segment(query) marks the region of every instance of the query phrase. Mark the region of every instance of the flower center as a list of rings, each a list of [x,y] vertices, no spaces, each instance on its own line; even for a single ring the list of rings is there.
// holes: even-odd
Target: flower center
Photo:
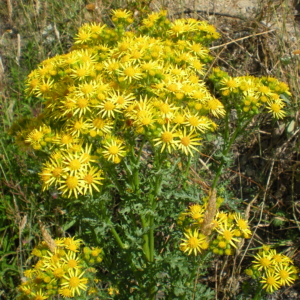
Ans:
[[[225,230],[223,234],[224,238],[228,241],[232,239],[232,234],[229,230]]]
[[[240,229],[247,229],[247,222],[245,220],[241,219],[239,220],[238,220],[237,224]]]
[[[61,139],[61,143],[63,144],[67,144],[71,143],[73,139],[72,136],[68,135],[64,135]]]
[[[161,105],[160,110],[161,112],[166,114],[170,112],[170,106],[167,104],[165,103]]]
[[[268,277],[266,281],[267,284],[270,285],[274,285],[276,282],[275,278],[271,276],[272,277]]]
[[[181,143],[185,146],[189,146],[190,144],[190,138],[186,136],[187,137],[182,137],[181,139]]]
[[[190,237],[188,241],[188,243],[189,247],[194,249],[195,248],[199,245],[199,241],[198,238],[194,237]]]
[[[78,183],[78,179],[74,176],[69,176],[66,180],[66,185],[69,189],[73,189],[77,187]]]
[[[279,276],[284,280],[288,278],[289,277],[289,273],[285,270],[281,270],[279,273]]]
[[[125,99],[121,96],[120,95],[117,99],[117,103],[121,105],[125,103]]]
[[[83,98],[79,99],[77,101],[77,106],[82,109],[88,106],[88,100]]]
[[[165,132],[162,134],[162,138],[163,142],[168,143],[172,141],[173,139],[173,134],[170,132]]]
[[[103,108],[107,111],[113,110],[115,107],[115,106],[111,101],[107,101],[104,105]]]
[[[76,260],[72,259],[71,258],[68,262],[68,266],[71,268],[75,268],[78,264]]]
[[[189,122],[191,126],[195,126],[195,127],[199,125],[199,121],[197,117],[192,116],[192,117],[189,118]]]
[[[62,168],[58,167],[57,167],[53,170],[52,171],[52,175],[57,178],[58,177],[59,177],[62,172]]]
[[[74,276],[75,277],[71,277],[69,281],[69,285],[73,288],[75,288],[79,286],[80,284],[80,279],[78,277]]]
[[[92,184],[94,180],[94,178],[91,174],[87,174],[84,178],[84,179],[88,184]]]
[[[69,167],[71,170],[76,170],[80,169],[81,165],[80,161],[77,159],[75,159],[71,161],[70,160]]]
[[[278,113],[281,109],[281,107],[277,104],[275,103],[270,106],[270,107],[273,112]]]
[[[41,139],[42,139],[43,135],[43,133],[38,131],[34,133],[31,138],[33,139],[31,140],[38,141]]]
[[[133,67],[129,67],[124,70],[124,74],[128,76],[129,77],[133,77],[136,73],[135,69]]]
[[[217,109],[219,105],[218,101],[214,100],[210,100],[207,102],[207,106],[210,108],[208,109],[215,110]]]
[[[226,84],[228,86],[226,87],[233,88],[237,87],[237,83],[233,80],[228,80]]]
[[[174,92],[178,90],[178,88],[176,84],[175,83],[171,84],[166,88],[172,92]]]
[[[264,267],[266,267],[270,265],[271,263],[271,261],[267,258],[261,258],[260,260],[260,264]]]
[[[119,150],[118,146],[111,146],[108,151],[109,151],[110,154],[114,155],[118,154]]]
[[[93,90],[93,86],[90,84],[86,84],[82,86],[81,89],[82,93],[88,95],[86,94],[90,94]]]

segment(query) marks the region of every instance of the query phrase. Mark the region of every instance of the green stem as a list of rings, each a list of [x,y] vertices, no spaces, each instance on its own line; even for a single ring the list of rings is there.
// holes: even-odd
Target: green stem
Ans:
[[[229,129],[226,125],[225,136],[225,148],[222,153],[222,157],[221,162],[218,168],[211,188],[212,188],[212,190],[216,188],[219,178],[221,175],[223,167],[226,161],[226,157],[228,154],[229,150],[230,150],[233,143],[236,139],[239,133],[244,131],[244,130],[247,126],[251,120],[250,120],[244,124],[245,125],[241,127],[241,124],[243,120],[240,120],[230,140],[228,142],[229,136]]]
[[[187,179],[189,174],[190,167],[192,159],[192,157],[193,156],[189,155],[187,164],[186,169],[183,175],[183,187],[186,188]],[[183,161],[182,159],[181,161]]]
[[[145,256],[148,261],[150,261],[150,257],[149,244],[149,237],[147,233],[144,233],[143,236],[144,243],[143,244],[143,248]],[[147,224],[148,225],[146,221],[144,216],[141,216],[142,225],[143,229],[147,228]]]
[[[162,176],[160,175],[156,177],[154,189],[153,193],[150,198],[150,203],[153,214],[156,208],[157,202],[156,198],[157,196],[160,192],[162,181]],[[150,261],[153,262],[154,260],[154,217],[153,215],[149,217],[149,228],[150,226],[149,235],[149,243]]]
[[[112,222],[110,222],[112,234],[113,234],[117,242],[121,249],[125,249],[125,246],[121,239],[119,235],[111,223]]]

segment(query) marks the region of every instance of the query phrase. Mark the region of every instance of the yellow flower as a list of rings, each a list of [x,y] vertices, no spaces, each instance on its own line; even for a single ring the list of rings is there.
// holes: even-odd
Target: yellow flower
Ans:
[[[176,149],[176,145],[178,142],[178,141],[174,139],[177,137],[177,133],[175,132],[176,126],[171,129],[169,128],[169,124],[168,122],[167,126],[163,125],[162,131],[159,138],[154,139],[153,141],[156,142],[155,145],[156,146],[163,144],[162,145],[161,152],[163,152],[165,148],[167,149],[170,154],[172,150],[172,149]]]
[[[193,114],[189,112],[186,112],[185,116],[186,122],[183,124],[186,126],[196,130],[196,129],[203,133],[208,130],[212,128],[214,123],[208,118],[204,116],[198,116],[198,114]]]
[[[132,14],[133,13],[129,11],[125,9],[126,10],[118,9],[116,10],[112,10],[111,13],[112,14],[112,18],[117,20],[120,19],[127,19],[131,17]]]
[[[41,300],[48,299],[48,296],[42,292],[41,288],[40,290],[39,290],[36,292],[31,293],[31,298],[29,299],[36,300]]]
[[[86,193],[88,190],[91,195],[93,194],[93,189],[94,189],[99,192],[97,185],[102,185],[102,180],[105,178],[101,177],[102,171],[95,167],[91,167],[91,168],[87,170],[81,174],[83,181],[83,194],[87,194]]]
[[[280,284],[279,280],[280,280],[279,276],[273,271],[271,271],[267,270],[265,276],[263,276],[261,281],[260,282],[264,284],[263,287],[267,292],[271,293],[279,289],[280,288]]]
[[[64,289],[65,288],[70,289],[73,297],[77,295],[79,295],[80,296],[82,291],[86,291],[87,289],[87,285],[88,279],[84,277],[83,276],[85,272],[83,271],[82,273],[80,269],[68,269],[68,275],[64,275],[63,278],[64,276],[65,281],[61,283],[61,287]]]
[[[285,106],[282,100],[280,99],[276,99],[278,100],[270,101],[269,100],[267,107],[266,107],[269,113],[272,113],[274,118],[281,119],[283,119],[284,118],[286,114],[283,108]]]
[[[235,213],[234,216],[237,226],[239,229],[243,234],[248,236],[252,234],[251,230],[249,229],[248,222],[241,217],[240,213]]]
[[[72,251],[68,251],[62,259],[63,264],[67,266],[67,268],[73,268],[71,269],[80,268],[80,259],[77,257],[76,252]]]
[[[97,113],[101,115],[101,118],[109,117],[107,118],[115,117],[115,113],[121,113],[120,108],[118,108],[116,99],[114,98],[105,98],[107,99],[99,104],[100,105],[95,106],[101,110]]]
[[[295,279],[291,275],[295,274],[294,273],[294,268],[293,270],[292,266],[285,265],[281,263],[279,263],[275,269],[276,274],[278,275],[280,284],[283,285],[288,285],[288,286],[294,283]]]
[[[199,135],[196,134],[195,135],[193,129],[188,135],[186,132],[186,128],[184,128],[184,130],[178,133],[179,141],[177,144],[178,149],[179,149],[187,155],[189,155],[193,156],[193,154],[192,150],[197,151],[199,151],[195,146],[201,145]]]
[[[261,254],[256,254],[258,255],[254,256],[255,260],[251,262],[253,263],[255,268],[259,270],[265,269],[266,270],[270,267],[272,262],[271,263],[271,258],[269,254],[264,252]]]
[[[64,196],[66,193],[68,198],[70,198],[74,193],[75,198],[78,198],[78,194],[81,193],[82,195],[82,191],[83,185],[82,179],[76,175],[72,176],[70,175],[66,175],[60,181],[61,186],[58,189],[62,191]]]
[[[218,117],[216,118],[223,117],[226,113],[226,112],[223,105],[218,99],[212,98],[208,100],[207,100],[205,104],[206,107],[213,116]]]
[[[240,240],[235,237],[234,236],[234,231],[232,227],[228,228],[227,222],[223,224],[220,224],[218,228],[216,228],[216,230],[222,237],[227,242],[231,245],[236,248],[235,242],[240,242]]]
[[[184,235],[186,239],[182,239],[183,241],[180,245],[182,251],[187,252],[189,256],[192,252],[195,255],[202,252],[203,247],[202,246],[203,243],[206,242],[206,237],[197,230],[191,231],[192,230],[187,230],[187,231]]]
[[[117,141],[113,139],[110,141],[105,141],[103,148],[107,149],[102,151],[103,157],[109,161],[115,162],[115,160],[125,156],[126,152],[124,149],[125,148],[122,144],[122,142],[117,142]]]

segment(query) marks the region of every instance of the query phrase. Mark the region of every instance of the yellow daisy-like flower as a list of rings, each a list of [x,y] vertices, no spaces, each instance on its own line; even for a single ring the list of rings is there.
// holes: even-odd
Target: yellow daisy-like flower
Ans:
[[[142,73],[140,68],[130,63],[125,63],[127,64],[121,65],[123,66],[119,69],[118,74],[124,78],[124,79],[129,81],[131,84],[132,80],[138,80],[142,78]]]
[[[79,172],[81,172],[85,170],[88,162],[86,161],[85,157],[77,153],[70,153],[68,152],[64,154],[63,157],[62,162],[63,160],[64,167],[63,171],[69,173],[69,175],[75,175]]]
[[[115,113],[121,113],[120,108],[118,108],[116,99],[114,98],[109,98],[111,99],[106,99],[106,100],[102,102],[98,105],[96,107],[100,108],[100,110],[98,114],[100,114],[102,118],[108,117],[109,118],[113,118],[115,117]]]
[[[266,108],[267,108],[268,112],[273,114],[273,117],[278,119],[282,119],[284,118],[286,114],[283,108],[285,106],[282,100],[280,99],[276,99],[278,100],[270,101],[269,101]]]
[[[206,101],[205,106],[213,116],[218,117],[216,118],[223,117],[226,113],[226,112],[223,105],[218,99],[212,98]]]
[[[194,133],[193,129],[188,135],[186,132],[186,128],[185,126],[184,130],[178,133],[179,141],[177,144],[177,148],[187,155],[189,155],[193,156],[193,154],[192,150],[197,151],[199,150],[194,146],[202,145],[199,142],[201,139],[198,134],[194,134]]]
[[[73,297],[73,294],[71,289],[67,288],[62,288],[58,290],[58,292],[61,296],[65,298],[69,298]]]
[[[41,289],[36,292],[31,293],[31,298],[29,299],[36,300],[41,300],[48,299],[48,297]]]
[[[206,242],[206,237],[197,230],[191,231],[193,230],[189,230],[184,234],[186,238],[187,239],[182,239],[183,241],[180,245],[180,247],[183,252],[187,252],[189,256],[192,252],[195,255],[202,252],[202,243]]]
[[[70,251],[68,251],[64,257],[62,259],[63,266],[67,266],[67,268],[75,269],[76,268],[80,268],[80,259],[77,257],[76,252]]]
[[[61,283],[61,287],[64,289],[65,288],[70,289],[73,297],[77,295],[80,296],[82,291],[86,291],[87,287],[88,279],[84,277],[83,276],[85,272],[81,272],[81,270],[79,269],[68,269],[68,275],[64,275],[63,278],[64,276],[65,281]]]
[[[279,276],[279,281],[281,285],[288,285],[288,286],[294,283],[295,279],[295,278],[290,275],[296,274],[294,272],[293,266],[289,266],[281,263],[277,265],[277,266],[275,269],[276,274]]]
[[[258,255],[254,256],[255,260],[251,262],[253,263],[255,268],[259,270],[263,270],[261,269],[267,270],[271,265],[272,264],[270,255],[267,253],[263,252],[262,254],[256,254]]]
[[[223,224],[220,224],[218,228],[216,228],[216,231],[223,237],[225,241],[231,245],[236,248],[237,247],[235,244],[236,242],[240,242],[240,240],[235,237],[234,234],[233,226],[229,228],[227,222]]]
[[[252,234],[251,230],[249,228],[248,222],[244,219],[242,218],[240,213],[235,213],[234,216],[237,226],[242,233],[248,236]]]
[[[112,120],[108,119],[104,119],[100,117],[94,117],[88,120],[90,129],[91,130],[95,131],[97,135],[102,135],[106,133],[110,133],[112,129],[112,124],[113,124]]]
[[[78,194],[82,194],[83,183],[81,178],[80,178],[76,175],[71,176],[71,175],[67,176],[63,176],[65,177],[61,180],[60,181],[61,186],[58,189],[62,191],[63,195],[67,194],[68,199],[69,198],[73,195],[72,194],[76,197],[74,198],[78,198]]]
[[[107,150],[103,150],[102,153],[105,159],[109,160],[107,161],[118,162],[116,161],[122,158],[126,153],[127,152],[123,149],[125,148],[122,144],[122,142],[117,142],[117,141],[113,139],[110,141],[106,141],[103,147]]]
[[[97,185],[102,185],[102,180],[105,178],[101,177],[102,173],[102,171],[95,167],[91,167],[90,169],[85,172],[81,174],[83,181],[83,194],[87,194],[86,193],[88,190],[91,195],[93,194],[93,189],[94,189],[99,192],[99,187],[98,189]]]
[[[271,293],[279,289],[280,287],[280,279],[279,275],[274,272],[276,271],[273,271],[267,270],[265,276],[263,276],[261,281],[260,282],[264,284],[263,287],[267,292]]]
[[[43,190],[48,189],[52,184],[57,185],[59,182],[61,177],[65,174],[64,169],[64,167],[61,160],[50,159],[48,162],[44,163],[41,174],[40,172],[39,174],[44,184],[43,185]]]
[[[165,148],[167,149],[170,154],[172,150],[172,149],[176,149],[176,145],[178,142],[179,141],[174,139],[177,137],[177,133],[175,132],[176,128],[176,126],[171,129],[169,128],[169,124],[168,122],[167,126],[163,125],[162,131],[159,138],[154,139],[153,141],[156,142],[155,146],[161,145],[162,144],[161,152],[163,152]]]
[[[185,121],[184,125],[191,128],[191,129],[198,130],[203,133],[212,128],[214,123],[208,118],[204,116],[198,116],[198,114],[193,114],[189,112],[186,112],[185,117],[186,121]]]
[[[223,91],[230,91],[230,92],[235,90],[239,87],[240,83],[239,79],[238,78],[226,77],[220,81],[220,83],[223,87],[220,89]]]
[[[193,219],[197,221],[199,221],[199,219],[202,219],[204,215],[205,209],[202,205],[196,204],[190,205],[188,211],[183,215],[187,215],[189,216]]]
[[[121,19],[127,19],[131,17],[132,16],[132,12],[129,11],[125,9],[126,10],[119,9],[115,10],[112,10],[111,12],[113,21],[115,18],[116,20]]]

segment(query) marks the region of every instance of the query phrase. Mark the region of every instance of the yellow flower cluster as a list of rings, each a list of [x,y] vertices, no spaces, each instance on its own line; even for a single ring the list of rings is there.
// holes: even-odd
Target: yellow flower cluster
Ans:
[[[262,284],[264,289],[268,292],[271,293],[277,290],[283,286],[288,286],[294,283],[294,282],[298,277],[297,273],[299,273],[298,268],[294,266],[292,259],[285,255],[281,253],[277,253],[276,249],[271,249],[269,245],[264,245],[257,255],[254,256],[254,260],[252,266],[244,271],[245,273],[255,279],[259,279]]]
[[[39,258],[37,262],[32,268],[25,271],[23,275],[27,278],[19,287],[20,295],[18,299],[42,300],[47,299],[52,299],[53,296],[59,296],[70,298],[74,298],[86,293],[97,292],[97,288],[94,283],[94,275],[97,270],[91,266],[102,261],[102,249],[85,247],[81,250],[82,240],[73,238],[62,238],[55,240],[55,245],[54,249],[50,249],[47,243],[43,242],[32,251],[32,256]]]
[[[237,243],[241,242],[242,239],[251,237],[251,232],[247,221],[241,217],[240,213],[229,213],[218,211],[211,225],[213,231],[210,237],[203,235],[201,232],[202,225],[204,221],[204,215],[206,211],[206,204],[202,205],[198,204],[194,204],[188,207],[186,212],[182,213],[180,217],[182,223],[186,229],[184,233],[185,237],[180,245],[180,249],[189,255],[193,253],[196,255],[209,248],[214,254],[224,255],[231,255]]]
[[[226,102],[232,98],[235,107],[241,110],[242,114],[248,114],[252,115],[257,114],[263,110],[261,109],[266,109],[267,112],[272,114],[274,118],[281,119],[285,117],[286,113],[283,109],[286,105],[281,95],[285,95],[290,96],[289,88],[286,83],[278,81],[276,78],[270,77],[263,77],[259,78],[252,76],[231,77],[225,72],[215,67],[210,77]]]
[[[111,17],[115,24],[114,29],[100,24],[85,24],[80,28],[71,51],[67,54],[55,56],[44,61],[29,75],[26,84],[26,92],[28,96],[42,99],[44,106],[43,112],[18,133],[19,139],[23,138],[26,145],[30,145],[33,149],[45,152],[49,158],[45,163],[40,174],[43,184],[43,189],[57,188],[68,198],[97,191],[105,178],[104,165],[110,163],[119,164],[128,153],[134,153],[135,141],[143,139],[151,147],[161,152],[180,152],[190,157],[198,149],[202,134],[217,127],[211,117],[218,118],[225,116],[224,105],[211,94],[201,77],[205,70],[205,63],[211,60],[208,49],[204,45],[219,37],[215,28],[205,22],[189,19],[183,19],[170,22],[166,17],[166,12],[154,13],[142,21],[142,26],[135,31],[129,31],[127,27],[132,21],[132,15],[130,11],[114,10]]]

